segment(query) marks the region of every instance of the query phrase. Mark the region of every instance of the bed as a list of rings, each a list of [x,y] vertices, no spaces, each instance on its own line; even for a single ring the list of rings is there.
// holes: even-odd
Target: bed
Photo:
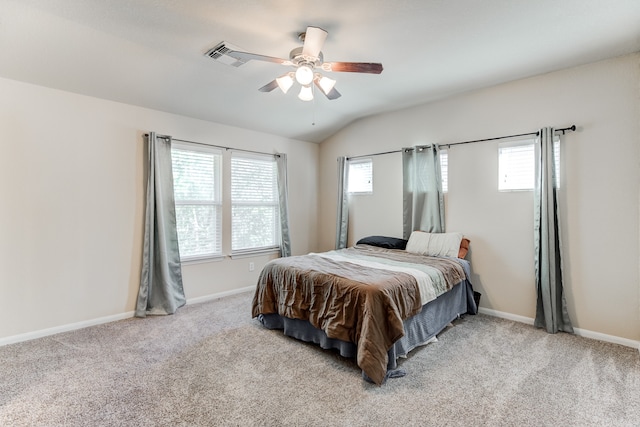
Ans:
[[[412,349],[429,342],[453,320],[466,313],[476,314],[477,308],[470,278],[470,266],[465,257],[469,241],[459,233],[437,233],[413,232],[408,240],[377,236],[362,239],[352,247],[333,251],[275,259],[266,264],[259,277],[252,305],[252,316],[269,329],[283,329],[285,334],[297,339],[318,344],[324,349],[336,349],[344,357],[355,358],[364,378],[379,385],[395,372],[398,358],[406,356]]]

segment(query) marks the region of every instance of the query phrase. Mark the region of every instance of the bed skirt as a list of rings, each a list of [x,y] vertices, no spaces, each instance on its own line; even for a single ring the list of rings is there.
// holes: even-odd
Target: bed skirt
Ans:
[[[421,312],[405,320],[404,325],[405,335],[397,341],[388,351],[388,370],[397,368],[397,358],[406,356],[410,351],[419,346],[427,343],[455,319],[464,314],[477,314],[477,308],[471,283],[466,279],[454,287],[449,291],[423,306]],[[356,358],[357,346],[353,343],[327,337],[326,333],[322,330],[314,327],[308,321],[288,318],[275,314],[259,314],[258,319],[267,329],[282,329],[285,335],[307,342],[312,342],[324,349],[333,349],[338,351],[342,357]]]

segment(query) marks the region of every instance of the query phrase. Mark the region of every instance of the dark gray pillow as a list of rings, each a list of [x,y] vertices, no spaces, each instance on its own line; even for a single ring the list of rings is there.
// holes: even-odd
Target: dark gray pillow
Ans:
[[[379,247],[391,249],[399,249],[404,250],[407,244],[407,240],[392,237],[380,236],[371,236],[360,239],[356,244],[366,244]]]

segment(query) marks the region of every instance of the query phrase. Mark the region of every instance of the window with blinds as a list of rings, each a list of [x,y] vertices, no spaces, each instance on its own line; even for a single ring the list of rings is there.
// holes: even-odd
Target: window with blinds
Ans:
[[[232,252],[252,251],[269,249],[279,247],[280,241],[280,230],[278,196],[277,179],[277,165],[273,156],[264,156],[234,153],[231,160],[232,238]]]
[[[440,150],[439,155],[441,171],[441,175],[442,187],[443,192],[448,192],[448,150]]]
[[[498,187],[499,191],[533,190],[535,178],[535,141],[531,140],[517,143],[507,143],[499,145],[499,180]],[[556,187],[560,188],[560,149],[559,138],[556,138],[553,145],[556,174]]]
[[[373,168],[372,159],[358,159],[349,161],[348,180],[348,193],[360,193],[362,194],[373,193],[373,185],[372,181],[373,175]]]
[[[179,144],[174,142],[172,146],[172,162],[178,236],[181,259],[185,260],[221,256],[221,223],[222,208],[221,185],[221,166],[222,154],[220,150],[210,147],[187,144]]]

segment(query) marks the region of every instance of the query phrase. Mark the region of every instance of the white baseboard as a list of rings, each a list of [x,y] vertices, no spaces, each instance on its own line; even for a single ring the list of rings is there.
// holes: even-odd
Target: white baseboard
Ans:
[[[534,323],[534,319],[526,317],[504,312],[488,309],[483,307],[479,307],[478,310],[479,313],[489,315],[495,317],[501,318],[531,325],[535,324]]]
[[[0,346],[22,342],[53,335],[60,333],[81,329],[88,327],[125,319],[133,317],[134,313],[133,311],[115,315],[107,316],[89,320],[59,326],[26,333],[2,338],[0,338]]]
[[[215,300],[220,298],[250,291],[255,291],[256,287],[255,285],[251,286],[222,292],[208,295],[200,297],[192,298],[187,300],[187,305],[206,302]]]
[[[68,324],[12,336],[0,338],[0,347],[6,345],[22,342],[70,331],[86,328],[92,326],[108,323],[134,317],[134,311],[119,314]],[[255,286],[248,286],[248,287],[227,291],[200,297],[189,299],[187,301],[187,305],[215,300],[224,297],[232,295],[255,290]]]
[[[637,349],[640,353],[640,341],[633,340],[610,335],[583,329],[578,328],[574,328],[575,334],[583,337],[621,345]],[[479,313],[527,324],[532,325],[534,324],[534,319],[526,317],[503,312],[485,308],[479,306]]]
[[[130,318],[134,316],[134,311],[123,313],[55,327],[2,338],[0,338],[0,346],[22,342],[70,331],[81,329],[92,326]],[[640,352],[640,341],[637,341],[582,329],[574,328],[575,334],[581,336],[588,338],[635,348]],[[222,298],[228,296],[256,290],[254,285],[242,288],[236,289],[189,299],[187,301],[188,305],[210,301]],[[527,324],[533,325],[534,319],[500,311],[479,307],[479,313]]]

